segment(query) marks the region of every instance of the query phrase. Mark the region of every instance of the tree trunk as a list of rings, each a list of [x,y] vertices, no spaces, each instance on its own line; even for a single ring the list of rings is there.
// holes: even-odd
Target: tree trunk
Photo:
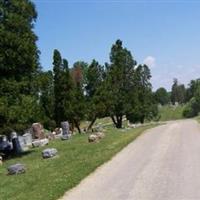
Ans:
[[[88,130],[90,130],[95,122],[97,118],[96,116],[95,116],[89,125],[87,129]]]
[[[116,128],[122,128],[122,116],[121,115],[117,115],[116,118],[116,120],[114,116],[111,116],[111,118]]]
[[[119,128],[122,128],[122,116],[120,115],[118,116],[117,117],[117,126],[115,127]]]
[[[69,124],[71,124],[70,129],[73,135],[74,129],[74,122],[73,121]]]
[[[81,134],[81,130],[79,124],[80,123],[76,120],[74,120],[75,126],[77,129],[79,133],[80,134]]]
[[[144,123],[145,116],[142,116],[140,120],[141,124],[145,124]]]
[[[117,123],[114,117],[115,116],[111,116],[111,118],[115,126],[117,126]]]

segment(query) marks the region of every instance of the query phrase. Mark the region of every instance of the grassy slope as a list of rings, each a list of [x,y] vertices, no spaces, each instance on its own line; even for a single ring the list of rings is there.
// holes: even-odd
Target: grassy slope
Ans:
[[[200,116],[199,116],[195,118],[197,119],[196,120],[200,123]]]
[[[161,116],[160,121],[165,121],[172,120],[183,119],[183,117],[182,113],[183,113],[184,106],[177,106],[176,108],[169,106],[164,106],[160,108],[159,107],[159,112]]]
[[[51,142],[48,147],[54,147],[58,149],[59,155],[57,158],[43,160],[41,157],[42,148],[33,149],[28,155],[6,161],[2,167],[0,165],[0,199],[3,200],[54,200],[65,194],[63,193],[78,184],[81,180],[92,172],[100,165],[107,161],[129,143],[142,133],[146,129],[151,127],[149,126],[145,127],[142,127],[135,129],[126,130],[126,132],[122,132],[122,130],[117,130],[111,127],[107,128],[106,137],[96,144],[89,144],[86,135],[77,135],[68,141],[61,141],[59,140]],[[6,167],[11,164],[17,163],[18,162],[23,163],[27,166],[27,171],[25,174],[14,176],[6,176],[7,171]]]

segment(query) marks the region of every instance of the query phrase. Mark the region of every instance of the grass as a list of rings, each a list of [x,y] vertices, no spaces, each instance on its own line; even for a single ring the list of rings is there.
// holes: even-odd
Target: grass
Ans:
[[[175,107],[168,105],[166,106],[162,106],[164,107],[159,108],[159,113],[161,117],[160,116],[160,121],[164,121],[175,120],[182,119],[184,118],[182,112],[183,114],[184,106],[180,105],[176,107]]]
[[[200,124],[200,116],[197,116],[196,119]]]
[[[117,130],[110,126],[106,128],[106,137],[102,139],[99,143],[89,144],[87,140],[87,135],[75,135],[70,141],[64,141],[56,140],[51,142],[48,146],[57,148],[59,155],[58,157],[50,159],[42,159],[41,152],[46,147],[33,149],[27,155],[20,157],[11,159],[5,162],[3,166],[0,166],[0,200],[55,200],[62,196],[65,192],[75,186],[84,178],[92,172],[99,166],[110,159],[118,152],[143,132],[144,130],[154,126],[149,126],[126,130]],[[10,165],[17,163],[22,163],[26,165],[27,171],[25,174],[12,176],[8,176],[6,168]]]

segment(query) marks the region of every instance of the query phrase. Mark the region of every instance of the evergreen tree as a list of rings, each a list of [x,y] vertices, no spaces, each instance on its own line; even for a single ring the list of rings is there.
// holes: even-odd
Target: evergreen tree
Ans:
[[[81,62],[80,61],[73,64],[72,75],[74,82],[74,92],[72,105],[73,105],[72,109],[73,113],[72,119],[74,124],[80,133],[81,133],[80,124],[82,119],[83,120],[85,117],[86,113],[86,109],[85,92],[85,80],[86,80],[85,76],[87,69],[87,63]]]
[[[157,107],[153,97],[152,88],[150,81],[151,75],[150,70],[147,65],[138,65],[135,71],[134,80],[135,84],[134,85],[134,90],[133,90],[135,94],[134,100],[132,106],[132,112],[129,111],[127,117],[130,121],[134,122],[138,122],[144,123],[145,118],[149,120],[153,118],[157,115]]]
[[[196,79],[198,80],[192,80],[189,85],[189,88],[187,89],[188,93],[188,97],[187,97],[189,100],[185,107],[183,114],[186,117],[194,117],[198,115],[200,111],[200,79]]]
[[[107,66],[106,85],[107,93],[106,91],[107,100],[106,102],[108,111],[113,121],[113,122],[117,128],[121,128],[122,126],[122,119],[125,114],[126,114],[130,107],[129,104],[130,104],[129,100],[130,96],[130,90],[132,86],[133,82],[134,74],[134,69],[136,65],[136,61],[132,58],[131,52],[122,46],[122,41],[118,40],[117,40],[115,44],[113,45],[111,49],[110,58],[111,64]]]
[[[61,126],[60,125],[61,122],[66,120],[71,121],[73,116],[74,116],[73,106],[74,102],[74,96],[73,98],[74,92],[74,84],[69,70],[68,63],[66,59],[62,59],[60,52],[58,50],[54,50],[53,62],[54,80],[54,116],[57,126]]]
[[[88,69],[86,75],[86,85],[85,89],[86,89],[87,116],[90,121],[91,119],[91,122],[88,127],[88,130],[92,128],[92,126],[95,122],[98,117],[104,117],[105,113],[105,107],[106,109],[102,95],[102,86],[104,78],[104,70],[102,66],[95,60],[93,60],[91,64],[88,67]]]
[[[45,128],[52,130],[55,128],[54,113],[54,92],[53,79],[53,75],[52,71],[48,71],[46,72],[40,71],[38,74],[36,79],[35,80],[35,88],[38,92],[38,97],[42,112],[44,112],[43,118],[42,119],[42,123],[43,123]]]
[[[173,85],[172,86],[171,97],[171,101],[173,105],[177,102],[178,103],[183,104],[185,102],[186,96],[186,90],[184,85],[183,84],[179,84],[177,79],[174,79]]]
[[[171,101],[173,105],[177,102],[178,102],[178,80],[176,79],[174,79],[171,92]]]
[[[38,57],[39,52],[36,45],[37,37],[33,31],[35,20],[36,22],[37,14],[34,4],[28,0],[14,0],[10,1],[6,0],[1,0],[0,3],[0,70],[0,104],[5,106],[1,106],[0,127],[0,132],[4,134],[9,133],[8,129],[14,129],[17,131],[21,131],[33,122],[38,120],[39,115],[36,111],[41,110],[37,100],[37,93],[34,93],[32,85],[36,73],[39,68]],[[24,117],[28,112],[31,116]],[[32,112],[34,109],[37,116]]]
[[[59,51],[55,49],[53,55],[53,63],[54,81],[54,118],[58,127],[59,125],[60,127],[60,123],[63,119],[64,108],[63,101],[63,96],[61,95],[62,89],[62,60],[61,55]]]

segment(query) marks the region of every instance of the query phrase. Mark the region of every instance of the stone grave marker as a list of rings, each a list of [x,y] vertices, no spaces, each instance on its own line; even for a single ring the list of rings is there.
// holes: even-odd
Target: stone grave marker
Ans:
[[[20,143],[19,139],[16,132],[13,131],[11,134],[12,143],[13,147],[13,151],[15,154],[19,154],[23,152],[21,151],[23,151],[21,146]]]
[[[62,138],[62,140],[66,140],[70,138],[71,136],[70,132],[69,125],[68,121],[64,121],[66,122],[61,122],[62,134],[61,140]]]
[[[57,155],[57,151],[58,153],[57,149],[53,148],[48,148],[42,151],[42,157],[45,158],[51,158]]]
[[[41,123],[33,123],[32,126],[32,135],[33,139],[44,139],[45,137],[44,129]]]
[[[13,175],[25,173],[26,169],[24,165],[19,163],[12,165],[7,168],[8,172],[9,175]]]

